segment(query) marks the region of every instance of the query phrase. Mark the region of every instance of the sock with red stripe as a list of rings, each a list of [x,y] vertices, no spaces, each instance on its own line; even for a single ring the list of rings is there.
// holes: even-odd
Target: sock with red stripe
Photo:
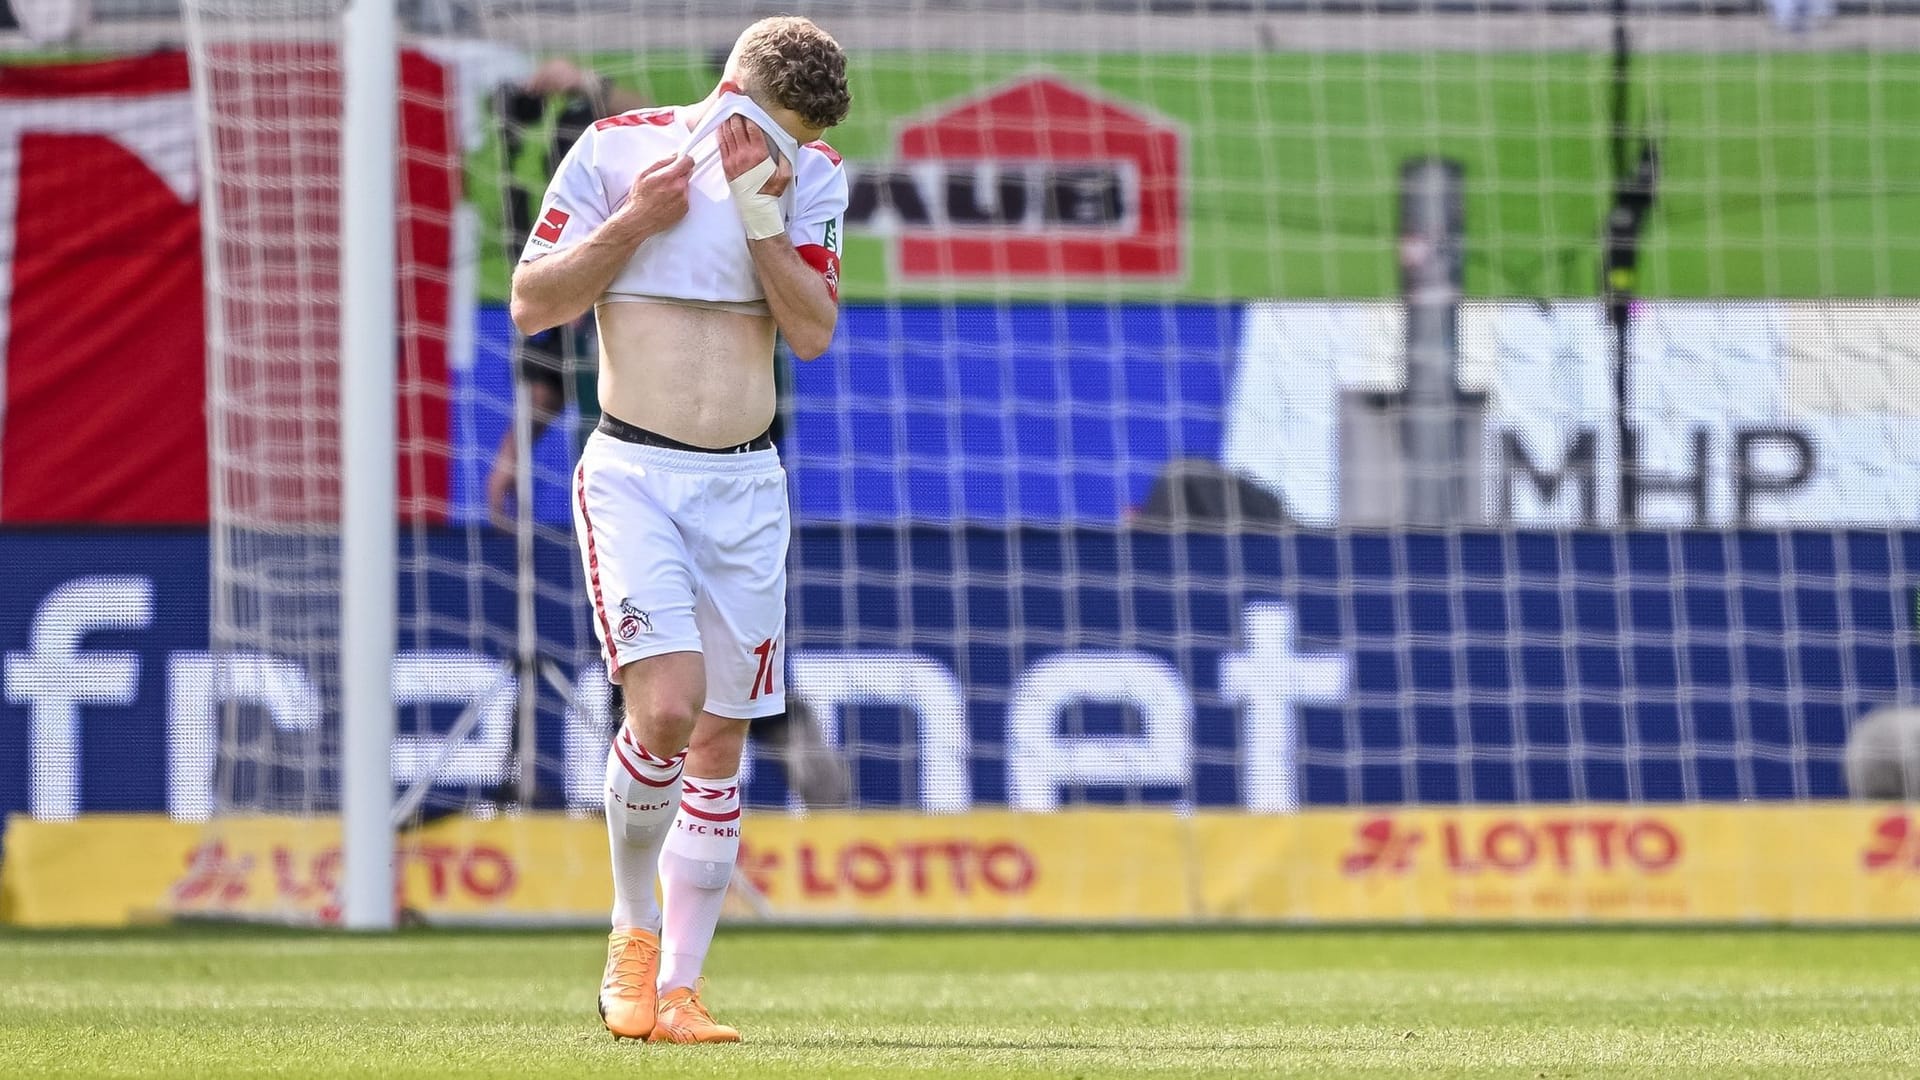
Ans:
[[[614,887],[613,926],[661,931],[662,913],[656,897],[656,881],[660,857],[678,807],[684,749],[664,759],[640,746],[623,727],[610,749],[606,778],[606,814],[612,857]]]
[[[686,777],[682,784],[682,802],[661,858],[664,923],[659,989],[662,993],[679,988],[692,988],[697,981],[718,923],[740,845],[740,804],[738,775],[719,779]]]

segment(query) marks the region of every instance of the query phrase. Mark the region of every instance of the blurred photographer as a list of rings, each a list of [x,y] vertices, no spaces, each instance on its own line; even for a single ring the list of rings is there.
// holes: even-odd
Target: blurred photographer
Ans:
[[[525,79],[497,90],[494,103],[504,164],[502,202],[506,228],[506,251],[516,251],[525,245],[543,185],[584,129],[602,117],[646,106],[644,97],[564,58],[550,58]],[[582,416],[571,439],[575,453],[598,417],[598,400],[594,391],[595,347],[592,317],[585,317],[520,341],[514,360],[515,377],[525,384],[531,406],[532,440],[537,443],[571,400]],[[487,482],[487,505],[497,521],[509,521],[517,482],[518,447],[510,424],[495,454]]]

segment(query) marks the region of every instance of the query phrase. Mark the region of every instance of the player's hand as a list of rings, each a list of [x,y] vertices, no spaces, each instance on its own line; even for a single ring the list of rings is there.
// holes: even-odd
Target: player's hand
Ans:
[[[742,176],[775,154],[770,139],[753,121],[735,114],[721,123],[718,134],[723,172],[730,182]],[[773,174],[760,189],[761,194],[776,197],[782,195],[791,182],[793,174],[790,162],[784,157],[779,157]]]
[[[574,93],[596,97],[605,87],[604,79],[565,58],[551,58],[540,65],[521,85],[527,93],[539,95]]]
[[[517,481],[516,459],[513,455],[497,455],[486,482],[487,500],[492,519],[499,528],[511,528],[513,524],[513,505],[516,493]]]
[[[684,217],[688,209],[688,183],[695,164],[691,156],[677,154],[651,164],[636,177],[618,214],[627,224],[646,236],[654,235],[670,227]]]

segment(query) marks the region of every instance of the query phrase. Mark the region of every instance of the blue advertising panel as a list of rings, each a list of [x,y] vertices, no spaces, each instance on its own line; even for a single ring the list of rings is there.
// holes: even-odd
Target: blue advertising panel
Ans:
[[[1114,801],[1278,809],[1359,803],[1785,799],[1844,795],[1840,753],[1850,723],[1873,705],[1910,698],[1915,688],[1911,586],[1920,576],[1920,534],[1864,532],[1171,535],[1140,531],[807,527],[797,532],[788,657],[791,687],[855,749],[856,796],[863,805],[950,807],[980,803],[1042,809],[1063,801]],[[0,533],[0,811],[164,811],[209,783],[186,773],[195,689],[184,684],[207,647],[207,543],[198,533]],[[440,569],[402,592],[403,654],[427,672],[490,663],[512,678],[511,542],[483,531],[448,530],[427,541]],[[543,684],[539,731],[544,799],[596,803],[605,717],[565,724],[560,696]],[[555,544],[539,551],[543,645],[579,687],[601,676],[566,596],[578,571],[571,551]],[[400,730],[418,740],[450,729],[470,697],[511,693],[511,683],[441,688],[425,676]],[[511,733],[494,728],[459,757],[468,779],[440,801],[468,797],[504,775]],[[783,779],[772,767],[755,770],[748,793],[760,805],[785,805]]]
[[[200,531],[0,530],[0,725],[0,816],[22,810],[56,818],[77,812],[158,811],[205,806],[215,707],[208,653],[210,612],[209,544]],[[403,536],[402,555],[422,570],[398,590],[399,650],[410,662],[396,672],[396,692],[410,698],[401,708],[401,737],[427,737],[450,730],[468,705],[481,698],[502,706],[513,699],[516,601],[513,538],[486,528]],[[337,781],[327,764],[337,752],[337,672],[306,669],[302,661],[270,671],[258,665],[235,672],[240,723],[223,737],[247,740],[239,757],[252,767],[227,776],[250,806],[268,809],[327,808]],[[585,616],[567,600],[577,563],[570,545],[542,544],[534,553],[539,589],[534,608],[543,654],[573,672]],[[558,748],[565,701],[553,693],[540,698],[540,732]],[[272,723],[273,708],[327,717],[317,731]],[[466,781],[468,791],[505,781],[505,757],[477,771],[498,774],[491,782]],[[541,779],[558,793],[562,766],[543,759]],[[514,733],[497,724],[478,736],[505,748]],[[279,612],[288,629],[297,619],[290,606]],[[429,746],[410,756],[432,760]]]
[[[1226,385],[1239,321],[1233,306],[1034,305],[850,307],[835,352],[795,368],[794,432],[790,447],[797,515],[802,521],[847,522],[950,521],[1113,524],[1139,505],[1167,461],[1182,457],[1219,458]]]
[[[1156,475],[1175,457],[1220,458],[1227,384],[1240,327],[1240,309],[1231,305],[978,304],[949,306],[849,304],[843,310],[834,348],[818,360],[794,364],[791,434],[782,450],[793,481],[796,520],[803,523],[938,521],[1116,524],[1143,501]],[[485,479],[511,414],[510,322],[501,308],[485,308],[478,317],[475,365],[454,373],[454,519],[485,521]],[[537,477],[564,477],[570,471],[570,413],[535,447]],[[535,491],[535,512],[543,521],[568,523],[567,493],[559,483],[541,482]]]
[[[1226,304],[957,303],[847,306],[832,351],[795,369],[785,460],[794,477],[797,520],[806,524],[1124,525],[1170,462],[1223,463],[1282,505],[1291,521],[1321,529],[1344,523],[1342,400],[1395,389],[1404,366],[1403,313],[1398,302],[1279,300]],[[1920,474],[1904,450],[1920,437],[1920,427],[1887,411],[1905,388],[1885,377],[1898,363],[1858,364],[1901,337],[1910,306],[1662,300],[1635,309],[1633,394],[1626,405],[1647,484],[1635,520],[1645,528],[1792,528],[1911,524],[1920,505]],[[1459,311],[1459,376],[1465,388],[1486,393],[1479,496],[1487,520],[1530,529],[1619,526],[1608,468],[1618,454],[1613,341],[1599,300],[1469,302]],[[508,321],[497,308],[479,313],[476,364],[455,374],[455,520],[482,521],[484,481],[509,413]],[[569,434],[562,430],[543,442],[536,508],[545,520],[565,524]]]

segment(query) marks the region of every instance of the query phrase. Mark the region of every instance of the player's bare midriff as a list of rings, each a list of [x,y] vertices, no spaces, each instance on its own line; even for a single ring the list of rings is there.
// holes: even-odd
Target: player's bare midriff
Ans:
[[[746,442],[766,431],[774,416],[775,394],[772,358],[776,325],[772,318],[661,300],[629,299],[597,305],[601,359],[599,398],[603,412],[676,440],[698,446],[719,448]]]

